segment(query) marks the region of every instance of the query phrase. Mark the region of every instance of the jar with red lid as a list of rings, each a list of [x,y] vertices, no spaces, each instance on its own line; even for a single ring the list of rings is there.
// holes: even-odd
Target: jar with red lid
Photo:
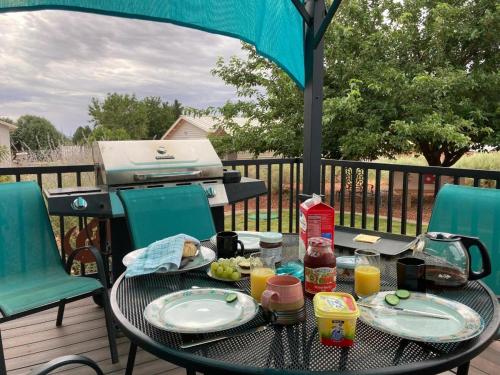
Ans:
[[[330,239],[319,237],[309,238],[308,247],[304,259],[304,270],[305,292],[311,294],[315,294],[319,292],[331,292],[336,290],[336,259],[332,247],[332,243]]]

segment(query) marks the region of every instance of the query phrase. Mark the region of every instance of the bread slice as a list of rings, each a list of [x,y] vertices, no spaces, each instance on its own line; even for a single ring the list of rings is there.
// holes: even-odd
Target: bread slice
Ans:
[[[183,252],[182,257],[191,257],[195,256],[197,251],[197,247],[195,243],[190,241],[185,241],[183,249]]]
[[[245,260],[240,261],[238,264],[239,267],[245,270],[250,270],[250,261],[249,259],[245,259]]]

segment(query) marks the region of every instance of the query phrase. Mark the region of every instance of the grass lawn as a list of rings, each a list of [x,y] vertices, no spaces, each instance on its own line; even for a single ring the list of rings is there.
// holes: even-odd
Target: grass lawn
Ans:
[[[289,210],[285,209],[283,211],[282,232],[290,232],[289,226]],[[236,230],[244,230],[244,217],[243,213],[236,213]],[[260,231],[263,231],[267,229],[267,220],[265,220],[265,211],[261,211],[259,226]],[[401,233],[401,221],[393,218],[392,227],[392,233]],[[387,232],[387,219],[383,217],[379,217],[379,231],[383,232]],[[416,235],[416,224],[408,221],[406,226],[408,235]],[[227,230],[231,230],[231,215],[226,213],[225,220],[225,227]],[[370,215],[367,215],[367,229],[373,229],[374,217]],[[271,231],[278,231],[278,218],[271,219]],[[361,214],[356,214],[355,219],[355,228],[361,228],[361,224],[362,218]],[[248,221],[248,230],[256,230],[256,221],[249,218]],[[344,226],[350,226],[350,213],[345,213]],[[295,232],[295,211],[293,214],[293,225],[291,229],[291,232]],[[336,224],[340,224],[340,215],[337,213],[335,218]],[[424,223],[422,231],[425,232],[427,227],[427,223]],[[272,211],[274,217],[277,211]],[[249,213],[249,217],[253,214]]]

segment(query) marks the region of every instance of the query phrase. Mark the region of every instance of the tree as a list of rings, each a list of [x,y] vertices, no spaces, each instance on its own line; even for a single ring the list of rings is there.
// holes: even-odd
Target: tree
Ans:
[[[223,59],[219,59],[212,73],[220,77],[229,85],[235,86],[237,96],[242,98],[235,102],[228,102],[219,109],[224,118],[219,124],[226,134],[219,132],[210,137],[218,152],[225,154],[238,151],[247,150],[257,155],[262,152],[271,151],[289,157],[301,156],[302,150],[303,118],[302,110],[303,104],[302,93],[291,79],[279,68],[264,58],[260,57],[250,45],[244,43],[242,48],[248,53],[247,61],[233,56],[227,65]],[[246,117],[250,120],[242,126],[231,120],[238,116]]]
[[[12,135],[12,141],[13,145],[16,150],[33,151],[52,149],[57,147],[64,142],[65,138],[48,120],[42,117],[30,115],[23,115],[17,121],[17,128]]]
[[[430,165],[453,165],[469,148],[487,145],[500,146],[499,104],[500,100],[497,47],[500,23],[500,16],[494,0],[477,0],[470,2],[418,0],[408,0],[403,2],[360,0],[343,2],[325,36],[325,67],[323,133],[323,157],[358,159],[374,159],[380,156],[393,156],[400,152],[415,151],[424,155]],[[303,108],[302,93],[294,85],[289,77],[267,60],[257,55],[251,47],[245,44],[242,48],[248,52],[247,59],[231,58],[227,63],[220,59],[212,72],[229,84],[235,86],[239,100],[220,109],[225,118],[220,125],[235,137],[232,141],[221,139],[222,147],[235,147],[257,153],[265,149],[289,156],[302,155]],[[256,129],[248,124],[240,127],[230,121],[230,116],[241,115],[258,120],[261,125]]]
[[[146,139],[148,134],[146,109],[135,95],[122,95],[115,93],[108,94],[102,103],[96,98],[92,98],[89,107],[89,114],[92,118],[91,121],[94,127],[103,127],[112,130],[122,129],[126,131],[132,139]]]
[[[90,135],[88,139],[89,143],[96,141],[102,141],[123,140],[127,140],[131,139],[130,135],[128,134],[126,130],[121,128],[111,129],[101,126],[97,126]]]
[[[175,100],[173,105],[170,106],[168,102],[162,102],[161,98],[157,97],[145,97],[142,102],[145,107],[147,120],[148,136],[149,139],[160,139],[168,129],[182,113],[182,108],[179,102]]]
[[[87,144],[92,133],[92,131],[91,127],[87,125],[88,126],[79,126],[74,133],[72,138],[72,142],[75,144],[80,145]]]
[[[172,106],[168,102],[164,102],[158,97],[147,97],[141,100],[134,95],[123,95],[116,93],[108,94],[102,102],[96,98],[92,98],[89,108],[89,114],[91,117],[91,122],[96,129],[102,127],[112,131],[122,130],[125,132],[115,133],[105,133],[108,135],[114,134],[120,137],[127,133],[130,139],[159,139],[181,114],[182,110],[182,106],[176,99]],[[102,137],[102,133],[97,135]]]

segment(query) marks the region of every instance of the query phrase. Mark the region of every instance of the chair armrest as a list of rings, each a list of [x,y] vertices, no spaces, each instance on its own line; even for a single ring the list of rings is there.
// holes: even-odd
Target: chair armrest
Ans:
[[[59,357],[44,364],[39,367],[35,368],[29,375],[47,375],[52,371],[58,368],[71,364],[82,364],[94,369],[97,375],[104,375],[102,371],[99,367],[94,361],[87,357],[79,355],[69,355],[65,356]]]
[[[96,261],[98,274],[100,281],[105,289],[107,285],[107,281],[105,269],[105,265],[101,254],[99,250],[95,247],[91,245],[88,245],[77,248],[68,256],[65,267],[67,273],[71,275],[71,268],[75,258],[77,254],[84,250],[90,250],[94,257]]]

